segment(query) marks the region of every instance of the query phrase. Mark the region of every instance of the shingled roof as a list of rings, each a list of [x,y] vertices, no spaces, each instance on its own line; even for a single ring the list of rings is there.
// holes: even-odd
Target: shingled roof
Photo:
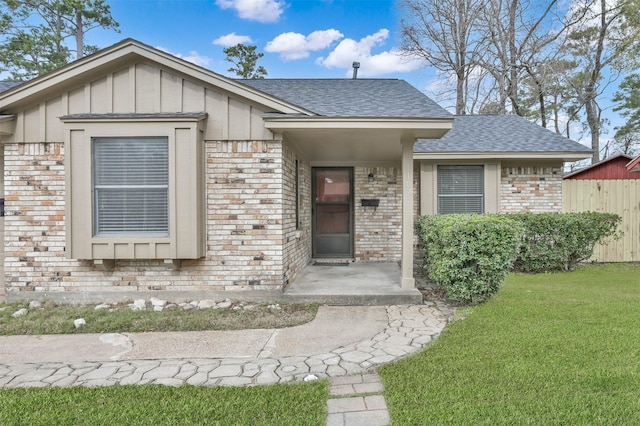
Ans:
[[[23,82],[15,81],[0,81],[0,93],[4,92],[22,83]]]
[[[417,89],[405,81],[396,79],[253,79],[239,81],[249,86],[272,95],[322,116],[339,117],[380,117],[403,118],[451,118],[451,114],[437,104]]]
[[[443,152],[454,153],[494,152],[509,153],[525,153],[529,152],[544,153],[570,152],[575,153],[587,153],[592,152],[589,148],[581,144],[531,122],[522,117],[515,115],[461,115],[454,118],[452,129],[440,139],[424,139],[417,142],[414,147],[414,153],[439,153]]]

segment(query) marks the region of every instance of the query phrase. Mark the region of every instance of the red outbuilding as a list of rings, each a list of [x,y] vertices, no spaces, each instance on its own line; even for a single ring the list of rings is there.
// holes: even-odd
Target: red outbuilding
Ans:
[[[566,175],[563,179],[588,180],[613,180],[640,179],[640,156],[634,159],[631,155],[620,154],[606,159],[592,165]]]

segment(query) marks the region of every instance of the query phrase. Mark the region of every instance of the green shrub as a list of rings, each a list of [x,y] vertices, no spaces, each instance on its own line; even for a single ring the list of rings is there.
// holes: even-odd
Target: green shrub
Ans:
[[[514,268],[524,272],[561,271],[569,271],[575,269],[578,263],[591,257],[596,243],[600,243],[608,237],[617,237],[616,230],[621,220],[619,215],[607,213],[585,212],[581,213],[552,213],[530,214],[526,213],[509,215],[523,224],[524,228],[524,234],[519,255]]]
[[[424,266],[430,279],[443,289],[449,298],[466,303],[479,303],[489,298],[499,290],[506,274],[510,270],[518,252],[523,225],[507,216],[503,215],[445,215],[443,216],[424,216],[417,220],[417,230],[424,244],[425,252]]]

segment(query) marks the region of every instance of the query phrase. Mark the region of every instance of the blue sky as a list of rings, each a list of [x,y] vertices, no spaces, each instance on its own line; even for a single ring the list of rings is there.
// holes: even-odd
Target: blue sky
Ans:
[[[351,64],[355,61],[362,63],[358,76],[403,78],[423,91],[435,77],[417,61],[409,61],[396,53],[400,42],[400,13],[395,0],[148,0],[109,0],[113,16],[120,24],[120,32],[93,30],[87,34],[88,42],[102,48],[129,37],[169,52],[225,75],[230,64],[224,61],[223,48],[240,42],[257,45],[264,56],[258,63],[267,69],[269,78],[343,78],[352,74]]]
[[[120,33],[98,29],[87,33],[87,42],[103,48],[126,38],[132,38],[190,61],[224,75],[232,75],[226,71],[231,64],[224,60],[223,48],[240,42],[256,45],[265,56],[258,62],[268,70],[268,78],[343,78],[352,76],[352,62],[360,61],[359,77],[399,78],[406,80],[448,109],[453,111],[454,99],[438,97],[437,89],[447,85],[446,76],[440,76],[421,61],[404,58],[397,52],[401,42],[400,26],[401,14],[397,0],[108,0],[113,16],[120,24]],[[576,122],[572,137],[588,145],[588,137]],[[611,129],[619,123],[620,117],[609,109],[605,113],[612,121]],[[602,143],[613,136],[611,131],[602,135]],[[607,100],[602,100],[602,105],[608,105]]]

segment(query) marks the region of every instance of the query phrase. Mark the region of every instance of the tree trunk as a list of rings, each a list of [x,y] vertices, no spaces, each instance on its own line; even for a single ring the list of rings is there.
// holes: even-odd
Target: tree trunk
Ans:
[[[76,13],[75,19],[76,21],[76,33],[75,31],[76,49],[77,53],[76,58],[79,59],[84,56],[84,32],[83,27],[82,12],[80,9],[76,9],[75,13]]]
[[[590,78],[585,89],[585,108],[587,121],[591,135],[591,147],[593,151],[592,158],[592,164],[596,163],[600,160],[599,147],[599,139],[601,127],[600,116],[598,109],[597,100],[596,85],[601,76],[603,66],[602,61],[605,40],[608,30],[608,25],[606,13],[607,9],[606,0],[600,0],[601,13],[600,16],[600,26],[598,35],[596,51],[594,63]]]
[[[522,115],[522,112],[520,108],[518,96],[518,90],[519,80],[517,64],[518,57],[518,53],[516,45],[516,12],[518,8],[519,0],[511,0],[509,7],[508,39],[509,59],[509,65],[508,63],[509,74],[508,95],[512,105],[512,112],[518,115]]]

